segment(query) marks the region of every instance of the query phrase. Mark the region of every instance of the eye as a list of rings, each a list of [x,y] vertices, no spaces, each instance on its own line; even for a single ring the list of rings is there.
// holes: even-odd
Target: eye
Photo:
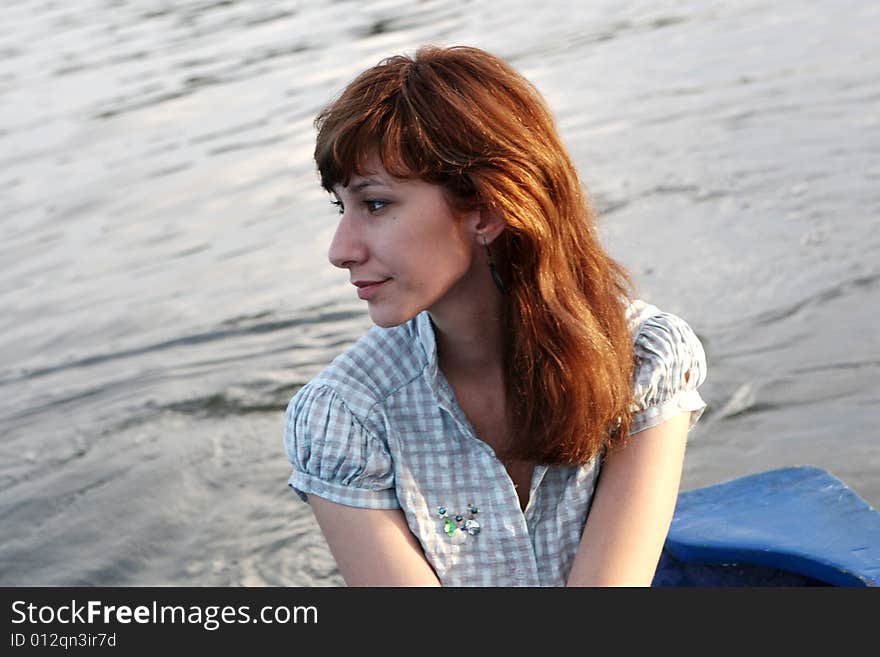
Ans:
[[[343,204],[340,200],[336,199],[330,199],[330,201],[331,205],[335,206],[337,210],[338,213],[341,214],[344,212],[344,208]]]
[[[389,205],[388,201],[377,199],[367,199],[363,201],[368,211],[370,214],[374,214]]]

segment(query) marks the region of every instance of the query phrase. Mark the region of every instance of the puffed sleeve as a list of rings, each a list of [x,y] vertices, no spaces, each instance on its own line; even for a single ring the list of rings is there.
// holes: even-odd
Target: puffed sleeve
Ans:
[[[367,429],[344,402],[337,392],[328,386],[307,384],[296,393],[288,405],[285,414],[284,446],[293,471],[287,483],[305,503],[310,493],[334,502],[355,507],[379,509],[400,509],[395,490],[392,460],[384,441]]]
[[[694,426],[706,408],[706,404],[697,389],[706,379],[706,362],[704,350],[700,341],[687,323],[675,315],[662,312],[647,319],[639,329],[634,342],[635,361],[633,417],[630,435],[660,424],[683,411],[691,413],[689,429]]]

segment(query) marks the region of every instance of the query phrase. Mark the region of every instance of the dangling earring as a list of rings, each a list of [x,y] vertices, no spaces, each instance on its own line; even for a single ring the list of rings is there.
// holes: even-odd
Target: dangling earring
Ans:
[[[483,242],[487,252],[488,262],[491,275],[496,285],[502,294],[507,294],[508,290],[505,287],[496,267],[486,240],[485,236],[482,236]]]

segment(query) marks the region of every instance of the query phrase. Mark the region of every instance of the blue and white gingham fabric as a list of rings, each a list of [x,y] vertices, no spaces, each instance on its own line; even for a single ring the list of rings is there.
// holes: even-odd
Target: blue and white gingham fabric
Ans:
[[[375,326],[293,396],[285,412],[284,446],[293,469],[288,484],[306,502],[310,493],[340,504],[373,509],[401,509],[443,586],[564,586],[580,542],[600,468],[600,457],[583,466],[535,466],[527,509],[523,513],[513,483],[491,447],[478,439],[438,366],[435,335],[426,310],[404,324],[388,329]],[[683,411],[691,412],[691,427],[707,406],[696,389],[707,377],[703,346],[686,322],[638,299],[631,303],[626,314],[634,337],[636,362],[632,434],[656,425]],[[446,506],[449,516],[469,517],[469,506],[476,505],[480,534],[446,533],[437,508]]]

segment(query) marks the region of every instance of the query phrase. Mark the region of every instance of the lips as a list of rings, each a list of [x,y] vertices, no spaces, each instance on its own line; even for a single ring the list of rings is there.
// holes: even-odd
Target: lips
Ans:
[[[359,288],[377,284],[382,283],[389,279],[379,279],[377,280],[361,280],[353,281],[352,284]]]
[[[352,283],[358,287],[358,295],[360,299],[364,300],[368,299],[384,285],[389,279],[374,281],[356,281]]]

